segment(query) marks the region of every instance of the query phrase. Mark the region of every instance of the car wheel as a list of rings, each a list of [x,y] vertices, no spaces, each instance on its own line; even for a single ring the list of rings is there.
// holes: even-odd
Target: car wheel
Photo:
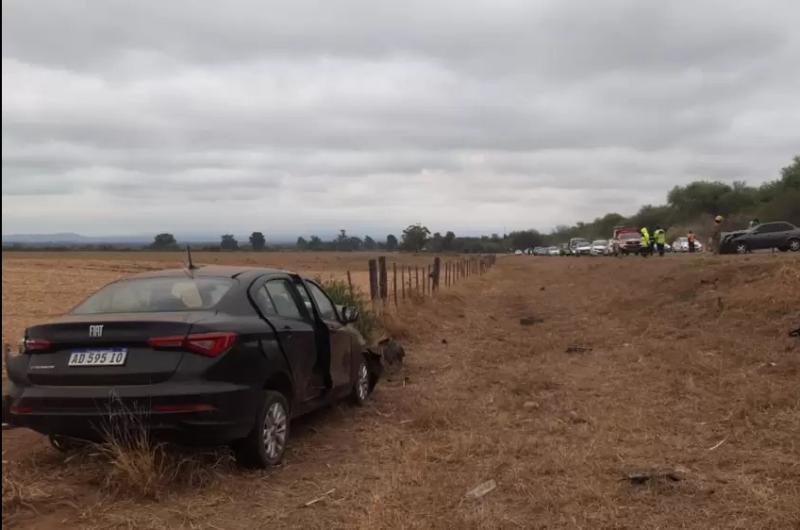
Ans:
[[[738,242],[735,246],[735,249],[738,254],[746,254],[748,251],[748,247],[746,243],[742,242]]]
[[[252,468],[264,468],[279,464],[283,457],[289,437],[289,407],[286,399],[281,393],[273,391],[264,391],[261,405],[258,410],[254,427],[250,434],[244,439],[237,442],[234,447],[237,463],[243,467]]]
[[[358,406],[362,406],[368,398],[370,393],[370,380],[369,369],[366,360],[362,359],[357,370],[356,379],[351,396],[352,402]]]
[[[793,239],[789,241],[789,250],[796,252],[800,251],[800,239]]]
[[[66,453],[74,451],[85,445],[80,441],[70,437],[53,434],[48,435],[48,439],[52,447],[59,451],[59,452]]]

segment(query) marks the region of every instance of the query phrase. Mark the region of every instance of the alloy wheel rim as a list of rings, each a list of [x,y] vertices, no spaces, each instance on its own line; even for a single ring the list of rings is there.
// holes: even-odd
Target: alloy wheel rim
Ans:
[[[740,245],[737,245],[737,252],[740,253],[745,253],[747,249],[746,245],[742,244],[738,244]]]
[[[369,378],[368,370],[366,364],[367,363],[362,363],[359,368],[358,375],[356,390],[360,400],[365,400],[368,394]]]
[[[263,427],[263,441],[266,454],[271,459],[276,459],[281,455],[285,446],[288,422],[286,412],[280,403],[273,403],[269,408],[265,416]]]
[[[792,240],[790,244],[790,248],[792,251],[796,251],[800,250],[800,241],[796,240]]]

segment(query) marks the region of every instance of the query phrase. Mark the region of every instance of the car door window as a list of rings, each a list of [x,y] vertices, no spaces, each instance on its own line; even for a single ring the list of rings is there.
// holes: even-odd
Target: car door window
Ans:
[[[338,320],[336,311],[332,303],[325,293],[317,286],[315,284],[306,282],[306,284],[309,289],[314,300],[315,301],[320,312],[321,318],[324,320],[330,320],[334,321]]]
[[[292,294],[291,287],[287,280],[279,279],[281,280],[270,280],[265,285],[266,290],[278,315],[289,318],[298,319],[302,319],[301,312]]]
[[[266,289],[266,286],[261,286],[254,294],[254,298],[255,302],[264,315],[265,316],[273,316],[278,314],[274,304],[269,294]]]

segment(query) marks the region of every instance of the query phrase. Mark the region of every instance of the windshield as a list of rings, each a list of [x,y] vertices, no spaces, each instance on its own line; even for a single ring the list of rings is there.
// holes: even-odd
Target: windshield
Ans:
[[[607,241],[605,240],[595,240],[593,243],[593,245],[599,246],[600,245],[607,245]]]
[[[177,277],[156,277],[138,279],[124,280],[108,285],[92,295],[74,309],[71,314],[90,314],[113,313],[183,311],[202,310],[213,308],[233,285],[234,281],[228,278],[209,277],[201,278]]]

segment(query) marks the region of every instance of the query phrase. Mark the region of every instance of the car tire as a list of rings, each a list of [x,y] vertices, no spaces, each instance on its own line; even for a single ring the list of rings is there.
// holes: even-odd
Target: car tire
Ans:
[[[54,434],[48,435],[48,440],[51,446],[61,453],[68,453],[77,450],[86,444],[81,442],[81,441],[70,437]]]
[[[737,254],[745,254],[749,251],[747,244],[743,242],[739,242],[735,244],[735,250]]]
[[[358,406],[363,406],[369,397],[371,388],[369,369],[367,361],[362,357],[361,361],[358,367],[356,375],[356,379],[354,383],[351,395],[351,399],[352,403]]]
[[[235,443],[233,447],[237,462],[242,467],[254,469],[261,469],[279,464],[283,458],[289,437],[289,408],[287,400],[281,393],[269,390],[264,392],[256,415],[254,427],[247,437]]]
[[[800,251],[800,239],[790,239],[788,247],[792,252],[796,252]]]

